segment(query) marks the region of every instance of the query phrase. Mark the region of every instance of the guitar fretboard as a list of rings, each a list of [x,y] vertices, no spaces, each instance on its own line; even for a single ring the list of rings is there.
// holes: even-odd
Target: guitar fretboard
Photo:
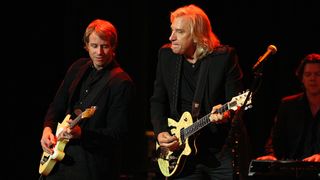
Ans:
[[[184,128],[180,130],[180,136],[183,142],[189,137],[204,127],[210,123],[211,123],[210,117],[211,113],[210,113],[199,119],[190,126],[186,128]],[[222,113],[237,105],[237,103],[236,101],[232,101],[225,104],[215,112],[219,113]]]
[[[70,126],[71,130],[75,125],[77,125],[79,121],[85,118],[87,118],[91,117],[97,108],[97,106],[90,106],[92,107],[88,108],[83,112],[82,112],[73,120],[72,121],[69,126]]]
[[[77,126],[77,124],[82,118],[82,113],[79,115],[73,120],[72,121],[69,126],[70,126],[71,130],[76,124]]]

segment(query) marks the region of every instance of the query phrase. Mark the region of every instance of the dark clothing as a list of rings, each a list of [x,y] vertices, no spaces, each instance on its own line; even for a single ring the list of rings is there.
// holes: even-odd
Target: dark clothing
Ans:
[[[57,163],[52,171],[46,179],[69,179],[86,180],[115,179],[119,176],[121,146],[125,141],[128,134],[128,119],[130,102],[134,92],[134,85],[127,73],[123,72],[117,74],[107,82],[105,76],[110,76],[110,70],[119,66],[114,60],[103,69],[98,71],[94,68],[91,59],[83,58],[72,64],[58,90],[54,99],[49,108],[45,118],[44,126],[48,126],[55,130],[58,122],[61,122],[67,114],[73,114],[72,118],[76,117],[74,111],[78,109],[84,110],[92,106],[97,106],[95,113],[91,118],[80,122],[79,124],[82,130],[81,139],[77,140],[71,139],[64,150],[66,156],[62,162]]]
[[[179,175],[180,176],[172,179],[177,180],[210,180],[208,179],[217,180],[232,180],[233,178],[233,173],[232,160],[232,156],[230,155],[218,156],[220,155],[216,154],[215,157],[210,157],[214,155],[210,154],[202,158],[202,160],[201,160],[197,158],[191,157],[188,162],[185,166],[184,168],[184,172]],[[206,158],[207,160],[204,159]]]
[[[156,77],[154,84],[154,92],[150,100],[151,104],[151,119],[156,136],[161,132],[165,131],[170,132],[167,119],[170,118],[179,121],[181,115],[186,111],[191,112],[192,106],[198,80],[205,84],[204,94],[200,104],[200,111],[199,118],[211,112],[213,106],[226,103],[243,90],[242,79],[242,74],[234,48],[227,46],[220,46],[213,52],[202,59],[198,60],[195,64],[191,64],[181,55],[174,54],[168,46],[164,46],[159,50]],[[221,165],[220,161],[216,158],[225,142],[231,125],[227,123],[225,124],[210,124],[202,129],[200,134],[197,138],[197,147],[199,151],[195,161],[192,160],[193,164],[203,164],[209,168],[217,169],[221,166],[232,168],[231,163],[231,158],[227,157],[228,161],[222,161],[227,164]],[[206,81],[199,79],[201,63],[206,62],[209,69],[207,74]],[[222,155],[231,156],[231,152],[226,152]],[[191,161],[187,161],[189,164]],[[231,173],[233,171],[229,169]]]
[[[318,153],[320,153],[320,114],[319,110],[314,118],[313,116],[306,95],[303,93],[294,95],[283,98],[278,111],[272,133],[272,141],[269,141],[268,149],[268,153],[274,153],[277,158],[283,160],[300,160]]]

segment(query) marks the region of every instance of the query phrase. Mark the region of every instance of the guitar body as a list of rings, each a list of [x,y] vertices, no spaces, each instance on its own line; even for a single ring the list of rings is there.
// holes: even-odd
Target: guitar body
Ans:
[[[67,144],[70,141],[67,139],[58,139],[57,143],[54,145],[53,150],[53,154],[49,154],[45,152],[43,152],[40,162],[39,169],[39,173],[46,176],[51,172],[54,166],[57,162],[62,160],[65,156],[64,149]],[[81,113],[74,119],[70,122],[68,122],[71,116],[70,114],[66,115],[62,123],[58,123],[55,136],[59,138],[59,134],[63,131],[65,127],[71,129],[75,127],[80,121],[86,118],[90,118],[95,112],[97,107],[95,106],[90,106],[92,107],[86,109],[85,111]]]
[[[165,148],[160,147],[160,146],[157,142],[156,145],[156,151],[160,152],[160,155],[157,160],[158,162],[159,167],[163,175],[167,177],[179,174],[183,168],[185,163],[188,156],[192,153],[196,154],[197,151],[195,143],[195,138],[191,137],[187,138],[183,141],[180,136],[180,130],[189,126],[193,124],[192,115],[188,112],[184,112],[179,121],[178,123],[174,120],[170,118],[168,118],[168,124],[170,129],[171,127],[171,134],[176,136],[179,140],[180,146],[177,150],[173,151],[171,151]]]
[[[156,141],[156,150],[158,165],[161,172],[164,176],[168,177],[177,175],[181,172],[189,155],[197,153],[196,141],[197,135],[202,128],[209,124],[214,123],[219,121],[223,121],[223,119],[218,119],[214,117],[211,117],[212,113],[211,112],[194,122],[190,113],[185,111],[178,122],[172,119],[168,118],[168,126],[170,129],[171,134],[177,137],[179,141],[179,148],[171,152],[168,148],[161,147]],[[251,94],[249,90],[239,95],[234,97],[228,102],[214,112],[222,114],[228,110],[236,110],[244,105],[244,110],[251,108]]]
[[[47,176],[52,170],[57,161],[61,161],[64,157],[65,156],[64,149],[66,145],[68,142],[68,140],[64,139],[60,140],[58,140],[57,143],[54,148],[54,152],[52,155],[46,152],[43,152],[40,162],[39,171],[40,174]],[[67,115],[63,121],[62,123],[58,123],[56,134],[57,137],[60,132],[61,132],[62,128],[66,126],[69,123],[66,121],[70,119],[70,115]]]

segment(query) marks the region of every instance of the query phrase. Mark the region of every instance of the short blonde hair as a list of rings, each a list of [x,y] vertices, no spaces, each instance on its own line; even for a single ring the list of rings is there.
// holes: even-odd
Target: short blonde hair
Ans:
[[[83,38],[84,43],[87,44],[89,41],[89,36],[94,32],[96,32],[100,38],[107,40],[110,44],[113,50],[114,49],[115,49],[118,43],[118,38],[117,31],[113,24],[112,24],[108,21],[100,19],[96,19],[91,22],[86,29]]]

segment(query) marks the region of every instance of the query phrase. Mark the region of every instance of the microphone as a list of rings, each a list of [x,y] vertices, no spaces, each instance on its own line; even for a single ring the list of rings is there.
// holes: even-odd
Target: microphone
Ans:
[[[259,65],[260,63],[267,59],[268,59],[269,56],[276,53],[277,51],[277,50],[276,46],[272,45],[269,45],[266,52],[265,52],[263,56],[260,56],[260,57],[256,63],[253,67],[253,69],[256,69]]]

